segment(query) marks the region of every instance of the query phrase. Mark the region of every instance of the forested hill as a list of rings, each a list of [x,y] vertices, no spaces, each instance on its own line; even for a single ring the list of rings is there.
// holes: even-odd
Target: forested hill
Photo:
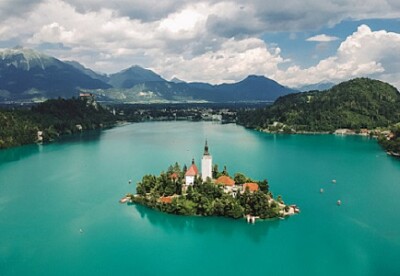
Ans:
[[[75,99],[67,99],[69,100],[61,99],[49,100],[34,107],[30,110],[0,110],[0,149],[27,144],[33,143],[37,141],[48,141],[56,138],[61,135],[74,133],[89,129],[96,129],[112,125],[116,122],[116,118],[107,110],[101,106],[87,100]],[[39,138],[38,131],[42,132]]]
[[[400,95],[396,88],[386,83],[376,80],[365,78],[359,78],[341,83],[325,91],[314,91],[292,94],[278,98],[274,104],[263,109],[241,112],[238,116],[238,123],[251,128],[267,129],[275,122],[279,122],[286,125],[288,129],[293,129],[296,131],[333,131],[340,128],[348,128],[352,129],[386,127],[394,123],[400,122]]]

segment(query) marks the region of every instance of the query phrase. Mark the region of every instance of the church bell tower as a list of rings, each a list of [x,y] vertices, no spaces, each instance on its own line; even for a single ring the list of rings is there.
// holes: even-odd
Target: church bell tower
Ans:
[[[211,180],[212,178],[212,156],[210,155],[207,141],[206,139],[204,150],[204,153],[201,162],[202,181],[205,182],[208,176]]]

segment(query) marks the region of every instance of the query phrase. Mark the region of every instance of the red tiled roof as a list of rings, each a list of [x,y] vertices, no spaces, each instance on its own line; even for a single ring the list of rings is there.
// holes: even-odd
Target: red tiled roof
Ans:
[[[222,175],[224,176],[220,176],[215,182],[217,184],[228,186],[233,186],[235,183],[233,179],[228,176]]]
[[[192,164],[190,168],[189,168],[185,174],[185,176],[194,176],[198,175],[198,170],[196,165],[194,164]]]
[[[177,179],[178,178],[178,174],[176,173],[172,173],[170,176],[171,179]]]
[[[246,191],[246,188],[248,188],[250,192],[258,191],[259,187],[257,183],[244,183],[243,186],[243,191]]]
[[[172,196],[169,196],[165,197],[160,197],[159,200],[161,203],[170,204],[172,201],[173,197]]]

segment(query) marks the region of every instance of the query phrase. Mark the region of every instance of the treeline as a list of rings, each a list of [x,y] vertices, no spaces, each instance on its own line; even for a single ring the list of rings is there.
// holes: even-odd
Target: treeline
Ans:
[[[111,126],[116,122],[117,118],[110,111],[95,103],[87,100],[73,98],[71,99],[55,99],[44,102],[32,107],[28,110],[0,110],[0,148],[5,148],[33,143],[42,139],[43,142],[54,140],[61,135],[76,133],[85,130],[94,129]],[[38,131],[42,132],[39,138]]]
[[[397,157],[400,157],[400,124],[393,125],[390,129],[391,132],[387,135],[381,135],[378,140],[381,146],[390,154]]]
[[[209,178],[205,183],[199,178],[195,178],[194,184],[189,186],[182,192],[185,171],[186,165],[182,171],[177,163],[166,172],[162,172],[159,176],[151,175],[145,175],[137,185],[137,195],[130,195],[133,202],[138,203],[157,210],[173,214],[182,215],[223,216],[233,218],[240,218],[247,214],[264,218],[272,218],[280,216],[281,209],[278,201],[282,201],[280,195],[277,201],[273,200],[273,196],[269,190],[268,180],[258,182],[260,189],[254,192],[250,192],[247,188],[244,192],[237,192],[234,196],[230,193],[224,191],[223,186],[212,183]],[[240,179],[250,181],[250,179],[240,173],[235,174],[235,180]],[[214,172],[220,175],[227,174],[226,170],[223,172]],[[170,199],[167,202],[162,200],[166,198]],[[241,185],[244,183],[235,183]]]
[[[337,129],[342,128],[348,128],[356,130],[363,128],[387,127],[400,121],[400,95],[396,88],[386,83],[379,81],[366,78],[357,78],[337,85],[326,91],[314,91],[292,94],[278,98],[276,102],[272,105],[263,109],[239,112],[238,115],[238,123],[250,128],[267,129],[274,127],[274,122],[279,122],[285,125],[285,129],[279,129],[287,132],[296,131],[323,131],[332,132]]]

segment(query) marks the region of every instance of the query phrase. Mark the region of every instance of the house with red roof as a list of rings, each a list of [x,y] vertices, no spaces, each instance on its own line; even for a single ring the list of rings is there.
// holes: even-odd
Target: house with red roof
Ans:
[[[224,191],[227,192],[232,192],[234,187],[235,187],[235,181],[231,178],[229,176],[223,175],[219,177],[215,180],[215,184],[223,186]]]
[[[259,187],[257,183],[244,183],[242,187],[243,188],[243,192],[244,192],[248,189],[251,193],[259,190]]]
[[[163,196],[159,198],[159,202],[166,204],[168,204],[172,203],[172,201],[175,196]]]
[[[186,171],[185,176],[185,184],[188,185],[193,185],[195,179],[197,175],[198,177],[198,169],[195,163],[193,158],[192,163],[188,170]]]

